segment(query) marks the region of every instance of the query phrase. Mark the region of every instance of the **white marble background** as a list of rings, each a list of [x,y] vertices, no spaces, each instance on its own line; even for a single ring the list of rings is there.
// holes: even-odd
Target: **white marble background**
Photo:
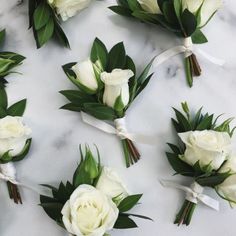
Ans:
[[[12,102],[25,97],[29,100],[25,116],[27,123],[33,130],[33,145],[30,153],[24,161],[17,164],[18,176],[20,180],[33,183],[41,183],[58,184],[59,180],[67,180],[71,178],[79,158],[77,147],[79,143],[97,144],[100,150],[104,164],[115,167],[127,184],[132,193],[144,193],[142,204],[137,206],[133,212],[150,216],[155,222],[136,220],[140,228],[123,231],[115,230],[111,232],[113,236],[123,235],[132,236],[148,235],[153,236],[188,236],[235,236],[236,232],[235,220],[236,216],[236,210],[230,209],[227,203],[220,199],[221,205],[220,213],[199,204],[190,227],[178,227],[172,223],[175,215],[182,203],[185,194],[176,190],[162,188],[158,182],[159,178],[169,178],[186,184],[186,178],[178,177],[171,177],[173,172],[166,159],[165,154],[167,141],[174,141],[170,120],[173,115],[172,106],[179,107],[180,102],[187,100],[192,108],[196,109],[203,105],[206,111],[213,112],[217,114],[224,113],[228,116],[236,116],[236,109],[235,105],[236,97],[236,46],[235,42],[236,34],[236,15],[235,10],[236,4],[234,0],[225,1],[225,6],[204,30],[209,39],[209,43],[200,47],[212,54],[228,61],[224,67],[217,67],[200,58],[203,71],[202,77],[196,80],[192,90],[186,86],[181,56],[170,60],[158,68],[156,73],[148,87],[132,106],[127,115],[129,128],[133,131],[157,134],[159,141],[154,147],[138,145],[142,153],[142,160],[130,169],[126,169],[122,157],[122,151],[117,138],[103,133],[82,123],[79,114],[57,109],[66,102],[65,98],[59,94],[58,90],[74,88],[62,71],[61,66],[67,62],[83,60],[88,57],[92,41],[97,36],[109,47],[120,41],[124,41],[127,51],[134,59],[140,70],[158,52],[178,44],[178,40],[172,35],[157,27],[150,26],[113,14],[107,7],[116,3],[112,0],[102,1],[95,1],[87,10],[62,25],[70,40],[72,50],[63,49],[52,42],[41,49],[36,50],[32,32],[28,30],[27,1],[17,7],[17,0],[0,0],[0,28],[7,28],[7,40],[4,49],[19,52],[28,58],[18,70],[24,75],[13,75],[7,78],[10,82],[7,88],[9,96]],[[0,236],[66,236],[65,231],[55,224],[38,205],[39,197],[34,193],[25,189],[21,192],[24,199],[24,205],[16,205],[8,199],[5,183],[0,182]],[[213,191],[208,191],[211,196],[217,197]]]

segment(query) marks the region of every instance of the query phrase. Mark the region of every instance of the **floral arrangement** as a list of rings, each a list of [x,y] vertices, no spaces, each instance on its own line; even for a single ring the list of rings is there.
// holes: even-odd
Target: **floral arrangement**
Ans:
[[[108,235],[107,232],[114,228],[119,229],[125,229],[137,227],[136,223],[129,217],[137,217],[150,220],[150,218],[144,216],[128,213],[138,202],[143,194],[129,195],[126,188],[119,177],[116,172],[108,167],[103,167],[100,162],[100,156],[97,149],[98,161],[96,161],[90,149],[86,145],[85,153],[80,149],[81,157],[81,161],[74,174],[72,183],[68,182],[64,184],[61,182],[58,188],[48,185],[43,185],[52,190],[52,197],[45,196],[41,195],[40,198],[41,205],[49,217],[54,220],[69,233],[76,236],[89,235],[99,236]]]
[[[42,47],[45,44],[52,38],[54,38],[60,43],[66,47],[70,47],[69,42],[66,35],[61,27],[61,21],[66,21],[84,9],[87,8],[91,1],[92,0],[29,0],[29,27],[33,29],[34,36],[36,41],[37,47],[38,48]]]
[[[16,180],[16,171],[13,163],[18,162],[24,159],[28,153],[31,145],[31,129],[24,124],[22,117],[24,113],[26,105],[26,98],[8,107],[8,100],[6,92],[4,88],[0,88],[0,179],[6,180],[7,184],[10,198],[13,199],[16,204],[21,203],[22,205],[22,200],[17,185],[21,185]]]
[[[162,181],[163,186],[176,188],[186,192],[186,198],[182,207],[176,217],[175,223],[179,225],[182,224],[189,225],[193,214],[198,202],[200,202],[216,210],[219,210],[219,203],[215,200],[203,193],[204,188],[207,187],[213,188],[219,196],[233,204],[236,202],[236,196],[235,187],[236,181],[235,177],[236,171],[236,159],[231,150],[231,138],[235,128],[231,130],[230,125],[232,118],[228,119],[221,123],[218,123],[219,116],[215,118],[214,114],[202,113],[202,108],[198,110],[196,114],[190,114],[190,113],[187,103],[182,103],[183,113],[175,109],[176,119],[172,119],[172,122],[180,140],[179,145],[168,144],[172,151],[166,153],[169,162],[176,173],[193,179],[193,184],[189,187],[184,186],[168,181]]]
[[[174,33],[179,37],[184,39],[183,45],[175,47],[156,57],[157,65],[177,54],[181,53],[185,53],[185,63],[187,83],[191,88],[193,84],[193,76],[201,76],[201,69],[196,56],[195,53],[200,54],[208,60],[216,64],[223,65],[222,61],[217,59],[198,49],[194,49],[193,44],[199,44],[206,43],[208,40],[201,30],[206,26],[213,16],[222,5],[222,0],[118,0],[119,6],[111,6],[110,9],[116,13],[121,15],[135,18],[143,22],[158,25]]]
[[[152,76],[152,74],[148,75],[152,62],[149,63],[140,76],[136,77],[136,70],[134,62],[126,53],[124,46],[122,42],[115,45],[109,52],[103,43],[97,38],[96,38],[93,44],[90,56],[90,59],[80,63],[70,63],[63,66],[64,71],[71,82],[77,86],[78,90],[69,90],[59,91],[71,102],[61,107],[63,109],[80,112],[82,117],[83,121],[105,132],[116,135],[122,140],[122,144],[127,167],[139,160],[140,155],[133,142],[134,141],[146,143],[150,143],[154,139],[143,135],[141,135],[128,133],[125,124],[125,113],[135,99],[142,91],[146,87]],[[114,127],[103,121],[110,121],[114,122],[115,127]]]
[[[25,57],[19,54],[18,54],[11,52],[4,51],[0,51],[0,88],[4,87],[4,83],[5,85],[7,82],[5,78],[5,76],[9,75],[10,73],[14,73],[14,71],[12,71],[12,69],[21,64]],[[3,44],[5,39],[6,34],[6,30],[5,29],[0,31],[0,46],[1,48]]]

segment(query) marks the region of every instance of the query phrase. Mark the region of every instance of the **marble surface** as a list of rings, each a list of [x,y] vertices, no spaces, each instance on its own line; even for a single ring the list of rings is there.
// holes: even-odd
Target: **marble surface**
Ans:
[[[41,49],[37,51],[31,30],[28,30],[27,1],[18,6],[16,0],[0,0],[0,28],[7,28],[7,39],[5,49],[21,53],[28,58],[18,70],[23,74],[8,76],[10,83],[7,88],[10,101],[14,102],[22,98],[28,98],[27,109],[25,115],[26,122],[33,129],[33,145],[30,153],[24,161],[17,164],[18,180],[36,184],[41,183],[58,184],[59,180],[70,180],[74,170],[79,160],[78,143],[97,144],[100,150],[103,164],[115,167],[127,184],[132,193],[144,193],[141,203],[132,212],[150,216],[155,222],[136,220],[140,228],[123,231],[115,230],[110,233],[114,236],[122,235],[133,236],[147,235],[152,236],[185,236],[189,235],[194,236],[234,236],[236,232],[235,218],[236,210],[230,209],[226,202],[218,198],[212,190],[208,194],[220,200],[221,206],[220,212],[216,212],[200,204],[197,209],[190,227],[178,227],[172,223],[175,215],[182,203],[184,196],[182,192],[161,187],[158,180],[162,178],[172,179],[184,183],[188,183],[186,179],[179,176],[171,177],[173,172],[165,158],[166,142],[174,140],[170,119],[173,115],[172,106],[179,107],[180,102],[188,101],[193,110],[203,105],[206,111],[213,112],[217,114],[224,113],[228,116],[236,116],[235,102],[236,98],[236,47],[235,40],[236,36],[235,13],[236,4],[234,0],[227,0],[224,7],[204,30],[210,42],[199,47],[210,53],[227,61],[223,67],[217,67],[199,57],[203,71],[202,77],[196,80],[192,90],[186,86],[181,55],[173,58],[156,69],[156,73],[148,87],[134,103],[127,114],[128,126],[131,131],[143,132],[158,135],[158,141],[155,146],[138,145],[142,155],[142,160],[130,169],[126,169],[122,157],[122,152],[118,139],[97,130],[82,123],[79,114],[57,109],[66,102],[65,98],[58,93],[59,90],[74,88],[62,71],[61,66],[67,62],[84,60],[88,57],[92,41],[98,36],[109,48],[119,41],[124,41],[127,51],[133,58],[140,69],[157,53],[179,43],[177,38],[157,27],[146,25],[114,14],[106,7],[113,5],[116,1],[94,1],[89,8],[62,25],[70,40],[72,50],[64,49],[51,42]],[[39,199],[38,195],[26,189],[21,190],[25,205],[16,205],[9,201],[5,184],[0,181],[0,236],[7,236],[65,236],[66,232],[49,219],[39,205]],[[236,139],[233,145],[236,151]]]

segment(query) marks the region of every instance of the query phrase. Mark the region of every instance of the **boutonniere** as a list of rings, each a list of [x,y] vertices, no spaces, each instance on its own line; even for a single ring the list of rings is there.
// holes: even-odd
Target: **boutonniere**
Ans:
[[[133,17],[143,22],[162,26],[165,29],[174,33],[181,38],[183,38],[183,44],[170,49],[157,56],[155,63],[158,65],[178,54],[183,53],[185,57],[186,78],[189,86],[192,87],[193,83],[193,76],[201,76],[201,69],[197,59],[196,54],[200,55],[214,64],[223,65],[224,62],[211,56],[205,52],[194,46],[194,44],[199,44],[206,43],[207,39],[201,30],[202,28],[206,26],[213,16],[222,5],[222,0],[200,0],[196,1],[190,0],[118,0],[119,5],[110,7],[111,10],[118,14],[125,16]]]
[[[7,83],[6,79],[5,81],[5,76],[15,72],[12,69],[21,64],[22,62],[25,58],[24,56],[11,52],[5,51],[0,51],[0,87],[3,87],[5,83]],[[1,48],[5,39],[6,32],[7,31],[4,30],[0,31],[0,46]]]
[[[71,82],[77,86],[78,90],[66,90],[60,92],[71,102],[61,107],[63,109],[80,112],[83,121],[107,133],[116,135],[122,140],[122,144],[127,167],[136,162],[140,159],[140,155],[133,142],[134,141],[145,143],[152,143],[156,139],[139,134],[134,134],[128,133],[125,123],[125,113],[135,99],[142,91],[146,87],[152,76],[152,74],[148,75],[152,62],[144,69],[140,76],[137,76],[134,62],[126,53],[123,43],[118,43],[108,52],[106,47],[99,39],[95,39],[91,50],[90,59],[80,63],[70,63],[63,66],[64,71]],[[103,121],[112,121],[115,125],[113,126]]]
[[[88,7],[92,0],[82,0],[84,1],[78,0],[29,0],[29,27],[33,29],[34,36],[36,41],[37,47],[38,48],[42,47],[45,44],[51,39],[54,38],[60,43],[64,46],[70,48],[69,42],[66,35],[61,27],[61,22],[67,20],[75,15],[79,12]]]
[[[191,115],[187,103],[183,103],[182,106],[184,112],[182,113],[174,108],[176,119],[172,119],[172,122],[180,140],[179,145],[168,144],[172,152],[167,152],[166,154],[170,164],[176,173],[191,178],[193,182],[190,187],[188,187],[169,181],[160,181],[164,186],[178,189],[186,192],[186,198],[182,207],[176,217],[175,222],[177,225],[184,224],[189,225],[196,206],[200,202],[215,210],[219,210],[219,202],[202,193],[205,187],[213,188],[222,198],[232,203],[236,203],[236,192],[235,190],[236,180],[235,176],[236,172],[236,156],[231,154],[231,140],[234,130],[230,128],[231,118],[221,123],[218,122],[219,116],[215,118],[214,114],[202,113],[202,108],[196,113]]]
[[[49,217],[56,221],[60,226],[64,228],[72,235],[78,236],[89,235],[100,236],[109,235],[106,233],[114,228],[119,229],[135,228],[138,225],[129,217],[137,217],[150,220],[150,218],[144,216],[128,213],[138,202],[143,194],[129,195],[125,186],[115,171],[107,167],[101,166],[99,153],[97,150],[98,158],[98,163],[95,159],[89,147],[86,146],[85,153],[83,153],[80,146],[81,157],[81,161],[74,174],[72,183],[68,182],[65,185],[62,181],[58,188],[48,185],[43,185],[52,190],[52,197],[45,196],[41,195],[40,198],[41,205]]]
[[[8,107],[8,99],[5,91],[2,87],[0,90],[0,179],[1,179],[7,182],[8,189],[10,198],[14,200],[15,203],[23,203],[17,186],[22,185],[16,179],[16,170],[13,163],[20,161],[24,159],[28,153],[31,145],[31,129],[24,124],[22,117],[24,113],[26,105],[26,98]]]

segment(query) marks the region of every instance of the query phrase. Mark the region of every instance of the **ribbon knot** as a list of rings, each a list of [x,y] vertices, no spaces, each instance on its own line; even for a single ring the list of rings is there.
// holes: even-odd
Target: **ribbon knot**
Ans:
[[[92,116],[87,114],[88,113],[81,112],[81,117],[83,122],[92,126],[106,133],[116,135],[121,139],[128,139],[132,141],[134,141],[145,144],[155,145],[157,142],[157,141],[156,137],[143,135],[144,134],[137,134],[129,133],[126,128],[126,126],[125,117],[116,119],[115,118],[114,123],[115,127],[107,123]]]
[[[165,180],[160,181],[160,183],[165,187],[175,188],[184,191],[186,194],[186,200],[196,204],[199,202],[201,202],[211,208],[217,211],[219,211],[219,202],[211,197],[204,194],[203,193],[204,188],[196,182],[195,182],[189,187],[188,187],[178,184],[177,183]]]
[[[9,163],[4,164],[0,164],[0,179],[4,179],[2,180],[8,181],[14,184],[17,184],[16,177],[16,170],[13,164],[9,162]]]
[[[115,128],[116,126],[116,131],[117,137],[118,135],[121,139],[125,139],[128,138],[128,134],[126,126],[126,121],[124,116],[123,118],[119,118],[114,120]]]
[[[184,39],[184,41],[183,46],[185,47],[185,51],[184,54],[185,52],[185,57],[188,57],[193,54],[193,45],[192,38],[190,37],[188,37]]]

